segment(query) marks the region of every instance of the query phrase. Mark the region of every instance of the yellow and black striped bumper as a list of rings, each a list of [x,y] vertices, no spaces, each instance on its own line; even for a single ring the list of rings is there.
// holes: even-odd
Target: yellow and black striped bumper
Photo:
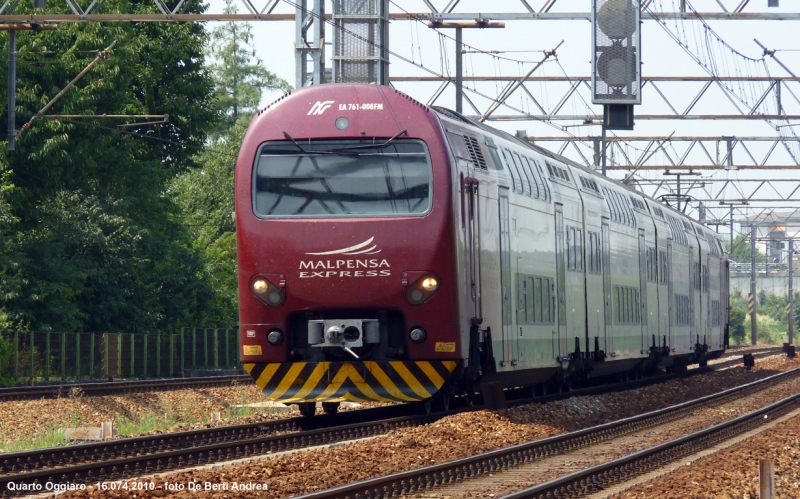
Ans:
[[[388,401],[407,402],[424,400],[431,397],[440,390],[457,366],[457,361],[390,361],[384,362],[367,361],[363,362],[275,363],[245,363],[244,368],[253,378],[258,386],[270,400],[289,403],[324,401],[332,402],[343,401]]]

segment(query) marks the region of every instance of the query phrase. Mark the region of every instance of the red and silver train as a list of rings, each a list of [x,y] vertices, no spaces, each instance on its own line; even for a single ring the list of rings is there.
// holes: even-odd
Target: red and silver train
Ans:
[[[720,355],[728,343],[728,262],[724,247],[714,232],[655,200],[555,154],[446,109],[428,107],[394,89],[382,86],[327,84],[295,90],[263,110],[252,121],[241,148],[236,169],[236,212],[239,270],[241,361],[269,399],[298,404],[308,414],[317,400],[333,411],[339,402],[364,400],[418,402],[477,390],[483,383],[557,389],[573,380],[616,373],[640,373],[662,366],[679,368]]]

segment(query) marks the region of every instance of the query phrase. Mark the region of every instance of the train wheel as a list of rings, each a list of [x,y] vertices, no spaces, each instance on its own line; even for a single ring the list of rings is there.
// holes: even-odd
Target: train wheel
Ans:
[[[301,414],[304,417],[314,417],[316,410],[316,402],[306,402],[304,403],[299,403],[297,404]]]
[[[322,405],[323,412],[326,414],[336,414],[340,406],[340,402],[323,402]]]
[[[415,413],[422,415],[429,414],[432,412],[433,400],[432,398],[428,398],[422,401],[414,403]]]

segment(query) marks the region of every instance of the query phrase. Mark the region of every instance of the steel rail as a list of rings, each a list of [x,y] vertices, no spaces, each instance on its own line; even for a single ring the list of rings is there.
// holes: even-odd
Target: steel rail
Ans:
[[[115,440],[106,442],[0,455],[3,469],[11,469],[0,476],[0,497],[12,496],[15,492],[7,488],[12,481],[19,489],[31,484],[57,483],[88,484],[98,481],[121,480],[148,474],[172,471],[182,468],[313,446],[333,443],[383,434],[393,429],[430,423],[442,417],[442,413],[396,417],[374,421],[375,415],[387,407],[331,415],[314,418],[296,418],[280,422],[272,427],[273,431],[318,424],[321,428],[275,435],[259,435],[259,427],[270,427],[268,423],[209,429]],[[367,420],[345,425],[340,424],[344,418]]]
[[[656,446],[534,486],[501,497],[501,499],[546,499],[554,497],[574,497],[600,491],[612,485],[623,482],[674,461],[708,448],[760,426],[770,419],[784,415],[797,408],[800,401],[800,394],[795,394],[760,409],[736,418]]]
[[[67,396],[72,389],[78,388],[88,395],[95,395],[155,390],[171,390],[176,389],[221,386],[229,386],[235,383],[252,384],[252,378],[248,375],[234,375],[232,376],[214,376],[183,378],[162,378],[142,380],[114,381],[101,381],[85,383],[46,385],[42,386],[29,386],[6,388],[0,388],[0,400],[51,398]]]
[[[228,460],[325,443],[341,442],[349,439],[380,434],[400,426],[417,425],[460,412],[480,410],[482,406],[473,406],[432,414],[407,416],[414,408],[409,403],[307,418],[293,418],[271,422],[254,423],[110,440],[102,442],[0,454],[0,492],[10,480],[19,483],[38,480],[43,483],[50,479],[59,479],[61,483],[75,482],[88,484],[99,480],[131,478],[146,473],[167,471],[208,462],[208,452],[215,452],[214,461]],[[619,383],[609,384],[531,398],[522,398],[508,401],[509,406],[566,399],[575,396],[614,392],[655,384],[678,377],[675,373]],[[709,367],[688,371],[684,376],[692,376],[710,371]],[[346,430],[350,433],[341,437],[332,432]],[[273,436],[282,431],[285,435]]]
[[[722,362],[710,364],[710,367],[715,370],[744,363],[741,356],[747,353],[752,354],[754,359],[762,358],[783,353],[783,347],[775,347],[773,348],[765,349],[764,351],[756,350],[752,350],[744,352],[738,354],[739,358],[736,358]]]
[[[584,429],[433,465],[356,482],[298,496],[297,499],[326,499],[381,498],[396,497],[421,492],[427,489],[488,473],[496,473],[509,467],[589,445],[676,419],[709,402],[721,403],[761,389],[766,385],[775,383],[800,375],[800,367],[761,380],[655,411]]]

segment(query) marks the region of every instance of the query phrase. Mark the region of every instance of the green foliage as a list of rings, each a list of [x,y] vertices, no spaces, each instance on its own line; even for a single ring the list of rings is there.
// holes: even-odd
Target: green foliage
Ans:
[[[224,115],[217,132],[222,133],[236,124],[245,125],[257,110],[264,90],[281,90],[285,92],[291,90],[289,83],[267,70],[255,56],[253,44],[252,26],[248,23],[227,22],[214,29],[211,34],[210,53],[214,61],[211,66],[215,87],[215,102]],[[225,14],[234,14],[238,11],[231,0],[226,0],[226,6],[224,10]]]
[[[202,167],[178,177],[172,186],[176,201],[180,207],[184,223],[189,229],[193,242],[193,247],[203,260],[203,278],[213,287],[213,298],[206,310],[205,324],[232,325],[238,321],[238,299],[236,249],[234,213],[234,171],[237,153],[245,131],[245,127],[233,126],[228,133],[212,143],[196,159]]]
[[[746,344],[745,329],[744,325],[746,316],[746,309],[738,308],[732,308],[730,314],[730,338],[733,344],[738,345]]]
[[[53,32],[20,32],[17,36],[19,53],[17,101],[18,126],[31,118],[103,49],[116,40],[115,48],[56,103],[50,114],[170,114],[168,124],[117,129],[110,120],[40,120],[17,140],[16,151],[0,151],[0,301],[0,323],[17,329],[119,331],[167,330],[195,322],[196,311],[204,309],[212,292],[199,277],[201,265],[193,252],[187,231],[171,218],[177,209],[165,190],[174,175],[195,168],[195,151],[203,146],[219,114],[210,102],[214,84],[204,67],[205,28],[198,23],[65,23]],[[110,0],[103,9],[148,13],[155,8],[151,3]],[[0,48],[7,51],[7,37]],[[3,88],[0,98],[7,99]]]
[[[751,262],[752,256],[749,234],[743,233],[735,237],[732,253],[729,241],[724,244],[729,254],[729,258],[735,262],[742,263]],[[763,262],[766,255],[756,247],[756,260]]]

